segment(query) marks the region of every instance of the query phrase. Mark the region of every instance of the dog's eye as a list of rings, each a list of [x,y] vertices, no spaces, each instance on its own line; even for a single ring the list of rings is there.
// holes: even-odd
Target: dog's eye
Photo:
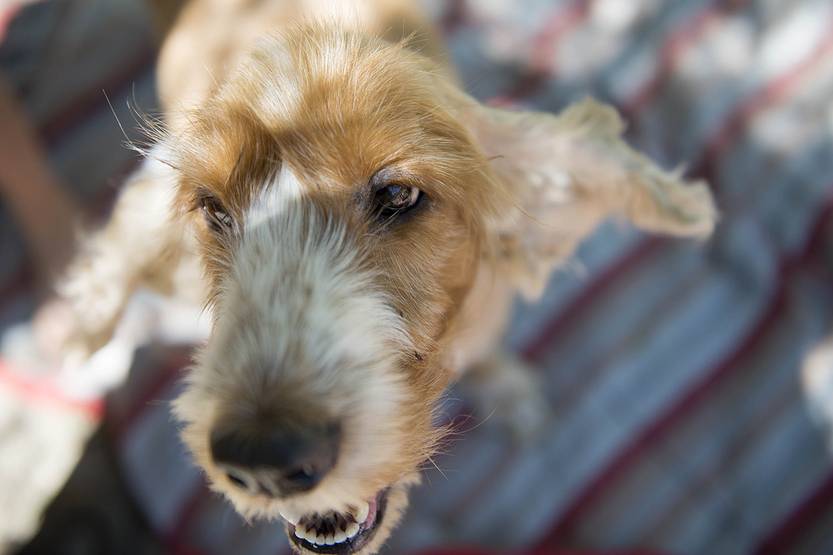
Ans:
[[[233,225],[233,221],[231,217],[222,206],[219,201],[212,197],[203,197],[200,201],[200,207],[209,226],[214,232],[222,232],[231,229]]]
[[[402,214],[412,209],[417,206],[424,195],[419,188],[396,184],[390,184],[378,190],[375,195],[375,205],[380,216],[385,219]]]

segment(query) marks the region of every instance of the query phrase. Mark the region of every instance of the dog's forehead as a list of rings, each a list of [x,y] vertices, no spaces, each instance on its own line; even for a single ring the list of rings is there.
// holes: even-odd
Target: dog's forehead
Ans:
[[[347,195],[366,185],[379,171],[393,168],[396,175],[410,177],[419,188],[441,187],[437,196],[461,194],[459,185],[482,162],[460,123],[450,114],[436,85],[431,63],[402,46],[343,33],[317,35],[315,30],[303,33],[292,33],[262,42],[212,99],[200,115],[201,125],[195,143],[200,145],[190,167],[201,175],[192,179],[216,191],[241,209],[250,203],[258,188],[270,183],[283,165],[289,165],[304,188],[314,187],[331,194]]]
[[[352,183],[365,180],[376,171],[392,163],[403,163],[418,157],[443,155],[439,142],[449,142],[453,124],[441,105],[413,56],[401,47],[384,43],[370,43],[365,39],[343,35],[323,37],[319,40],[286,38],[264,45],[252,58],[257,69],[248,68],[242,85],[251,90],[241,93],[257,121],[274,136],[282,151],[283,158],[293,159],[299,171],[312,170],[335,183]]]
[[[368,36],[309,26],[291,29],[285,33],[260,40],[229,85],[231,95],[244,95],[253,110],[267,126],[279,126],[303,116],[331,111],[330,118],[341,114],[357,116],[412,109],[415,103],[435,100],[426,98],[432,91],[433,72],[438,71],[428,60],[400,44],[394,44]]]

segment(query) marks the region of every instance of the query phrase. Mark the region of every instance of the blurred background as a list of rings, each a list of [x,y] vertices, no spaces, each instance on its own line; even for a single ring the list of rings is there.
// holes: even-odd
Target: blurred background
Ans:
[[[463,432],[413,493],[410,511],[384,552],[389,554],[562,553],[666,553],[670,554],[833,553],[833,343],[824,343],[833,329],[833,4],[826,0],[426,0],[469,91],[486,102],[555,112],[589,93],[618,107],[629,124],[628,140],[668,168],[685,165],[689,175],[710,181],[723,217],[714,238],[705,244],[654,238],[613,222],[603,226],[556,276],[539,304],[519,305],[506,342],[543,373],[555,414],[548,435],[532,446],[519,448],[497,425],[471,413],[465,391],[452,390],[445,404],[448,418]],[[141,349],[128,375],[74,382],[43,363],[33,345],[30,321],[71,250],[74,225],[102,222],[124,178],[139,162],[124,140],[141,138],[131,108],[155,113],[154,60],[165,18],[149,0],[54,0],[23,5],[3,0],[0,8],[0,553],[55,554],[288,554],[283,533],[273,524],[244,524],[227,503],[209,491],[180,444],[168,410],[190,352],[181,335],[164,333]]]

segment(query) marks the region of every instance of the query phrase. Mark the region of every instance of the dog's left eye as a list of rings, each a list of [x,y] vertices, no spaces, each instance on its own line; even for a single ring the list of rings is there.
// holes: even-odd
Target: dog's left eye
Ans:
[[[200,200],[200,207],[209,226],[214,232],[222,232],[232,228],[233,224],[233,220],[220,203],[220,202],[212,197],[205,197]]]
[[[423,196],[422,192],[419,188],[396,184],[390,184],[378,190],[375,195],[375,204],[380,216],[387,219],[404,213],[418,205]]]

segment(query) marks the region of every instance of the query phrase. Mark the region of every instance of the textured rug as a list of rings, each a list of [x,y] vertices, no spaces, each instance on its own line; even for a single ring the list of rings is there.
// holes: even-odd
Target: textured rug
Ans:
[[[555,414],[549,434],[537,444],[520,450],[493,424],[470,414],[464,393],[450,392],[447,413],[466,432],[436,462],[441,470],[428,470],[404,522],[385,551],[390,554],[559,553],[833,553],[833,467],[829,445],[833,384],[830,348],[820,344],[833,328],[833,102],[833,5],[827,0],[594,0],[461,0],[430,3],[469,91],[483,101],[556,112],[587,93],[618,106],[629,123],[629,140],[669,168],[685,164],[690,175],[709,179],[723,215],[715,237],[706,244],[657,239],[612,222],[600,229],[552,281],[541,303],[518,306],[506,343],[541,370]],[[103,421],[93,446],[111,453],[87,463],[116,478],[112,488],[147,544],[132,539],[102,553],[282,554],[289,550],[275,525],[243,523],[223,500],[210,493],[180,446],[166,404],[175,394],[188,349],[155,346],[141,354],[125,386],[82,404],[26,369],[0,364],[0,510],[5,516],[33,453],[7,464],[21,428],[42,442],[52,472],[39,491],[42,506],[81,456],[82,441]],[[105,211],[124,174],[135,164],[101,91],[106,91],[118,116],[133,135],[127,100],[153,110],[153,48],[147,15],[138,1],[67,1],[25,9],[12,24],[0,52],[0,68],[12,77],[40,128],[57,169],[93,214]],[[24,323],[31,310],[25,252],[9,217],[0,216],[0,325]],[[93,514],[82,527],[108,527],[108,506],[91,499],[81,504]],[[5,424],[14,419],[72,440],[58,455],[49,434]],[[105,542],[133,536],[111,532]]]

